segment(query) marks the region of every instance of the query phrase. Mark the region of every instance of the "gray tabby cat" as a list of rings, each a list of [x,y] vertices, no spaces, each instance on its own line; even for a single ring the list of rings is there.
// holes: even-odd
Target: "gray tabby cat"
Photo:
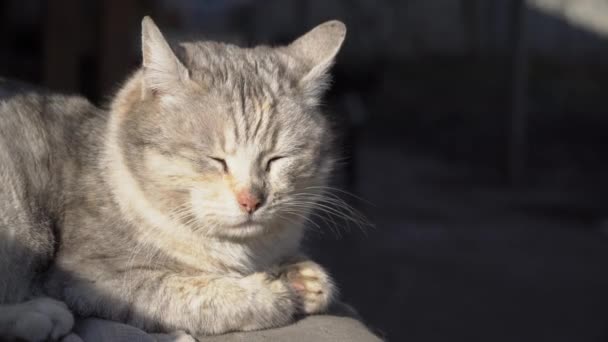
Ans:
[[[118,92],[107,113],[81,98],[29,92],[0,94],[0,304],[0,336],[33,341],[58,338],[72,330],[73,313],[125,322],[151,332],[184,330],[196,336],[269,328],[288,324],[297,315],[324,312],[337,292],[324,268],[300,255],[298,249],[307,215],[323,195],[323,190],[332,167],[332,138],[326,117],[320,112],[319,99],[328,84],[328,71],[345,37],[346,27],[338,20],[322,24],[284,48],[259,47],[247,49],[213,42],[182,43],[173,51],[151,19],[145,17],[142,23],[143,65]]]

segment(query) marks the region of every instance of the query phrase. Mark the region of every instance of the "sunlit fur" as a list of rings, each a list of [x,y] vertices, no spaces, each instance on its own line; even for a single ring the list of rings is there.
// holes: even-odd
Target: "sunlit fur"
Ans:
[[[331,139],[326,118],[318,111],[318,107],[307,105],[306,97],[297,86],[296,80],[288,78],[286,67],[280,64],[281,56],[266,48],[245,50],[223,44],[183,44],[184,62],[190,73],[190,80],[178,83],[174,88],[145,97],[116,109],[127,113],[116,129],[119,151],[111,156],[122,154],[128,162],[125,168],[134,178],[141,179],[141,191],[162,215],[185,226],[199,234],[237,238],[245,238],[283,229],[297,229],[302,219],[289,213],[286,206],[295,194],[307,191],[312,186],[324,185],[332,164]],[[266,199],[260,209],[250,216],[239,209],[235,194],[242,189],[253,189],[262,193]],[[224,159],[228,167],[227,172],[211,157]],[[279,156],[283,158],[275,161],[267,168],[268,159]],[[138,74],[131,82],[141,82],[142,74]],[[133,91],[139,94],[141,90],[136,85]]]
[[[280,326],[291,322],[296,314],[311,314],[326,311],[336,294],[332,279],[322,267],[299,254],[300,241],[313,209],[337,213],[331,206],[342,204],[326,193],[326,183],[334,162],[332,134],[326,117],[321,111],[321,97],[328,84],[328,71],[345,37],[345,25],[335,21],[322,24],[287,46],[246,48],[211,42],[182,43],[171,48],[153,22],[147,17],[142,22],[142,67],[131,75],[114,98],[108,111],[99,110],[82,99],[34,94],[9,100],[0,110],[0,129],[15,135],[10,142],[0,141],[0,155],[10,167],[0,173],[1,185],[10,187],[5,207],[0,205],[0,219],[21,215],[43,227],[48,236],[39,260],[51,268],[39,278],[34,267],[26,269],[24,279],[43,280],[31,287],[65,302],[74,313],[126,322],[149,331],[184,330],[196,336],[239,330],[253,330]],[[27,280],[7,277],[0,279],[0,294],[6,304],[27,299]],[[13,227],[0,222],[1,234],[23,233],[23,248],[34,244],[35,224]],[[245,191],[265,199],[252,215],[241,209],[236,195]],[[10,257],[0,260],[0,271],[17,262],[19,255],[0,244],[0,252]],[[25,209],[29,193],[44,199],[36,212],[45,223]],[[23,138],[24,132],[41,131],[39,144]],[[17,306],[0,306],[0,331],[2,327],[2,312],[20,312]],[[53,126],[37,119],[42,115],[54,118]],[[13,127],[34,117],[27,127]],[[23,172],[14,165],[23,165],[32,173]],[[60,314],[70,316],[65,307]]]
[[[301,234],[302,225],[313,205],[293,207],[297,194],[315,194],[326,181],[333,165],[332,138],[326,117],[320,112],[317,88],[325,86],[327,76],[324,72],[305,80],[314,67],[326,63],[328,67],[337,49],[328,51],[328,60],[316,61],[317,65],[310,65],[286,48],[260,47],[249,49],[213,42],[181,43],[175,56],[163,43],[162,36],[144,33],[144,68],[133,76],[116,98],[113,104],[106,153],[110,169],[109,178],[116,199],[132,222],[147,221],[144,234],[149,236],[148,225],[176,239],[208,244],[211,237],[237,241],[260,238],[265,235],[286,241],[275,246],[275,250],[296,248]],[[265,199],[261,208],[251,215],[241,211],[235,195],[242,190],[260,192]],[[213,158],[226,160],[226,170]],[[268,161],[275,156],[281,158],[268,165]]]

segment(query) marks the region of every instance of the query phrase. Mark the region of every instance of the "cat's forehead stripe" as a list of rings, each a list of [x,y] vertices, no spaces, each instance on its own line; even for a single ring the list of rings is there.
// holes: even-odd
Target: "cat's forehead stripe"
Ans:
[[[249,138],[249,140],[254,140],[255,137],[257,137],[257,134],[264,119],[264,114],[263,112],[259,110],[257,106],[255,106],[255,110],[257,118],[255,125],[253,129]]]
[[[238,126],[235,106],[230,106],[227,110],[231,123],[233,134],[233,139],[238,140],[239,138]],[[224,144],[224,148],[226,151],[227,145],[226,147],[227,142],[227,140]]]
[[[262,84],[251,81],[248,81],[244,76],[239,78],[238,91],[234,93],[233,107],[230,112],[234,130],[235,130],[234,138],[242,143],[249,142],[254,142],[260,138],[261,133],[268,133],[268,122],[267,117],[273,108],[274,98],[270,89]]]

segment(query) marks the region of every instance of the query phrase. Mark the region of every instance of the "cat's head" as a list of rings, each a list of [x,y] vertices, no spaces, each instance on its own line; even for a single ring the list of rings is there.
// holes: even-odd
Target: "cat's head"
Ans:
[[[345,38],[346,28],[341,22],[331,21],[318,26],[287,46],[246,48],[211,42],[183,43],[173,50],[150,18],[144,18],[142,25],[143,66],[141,72],[141,95],[122,124],[120,135],[126,163],[148,201],[160,212],[203,234],[235,238],[253,237],[276,229],[300,226],[316,202],[333,166],[332,139],[327,119],[319,110],[320,98],[328,83],[328,71]]]

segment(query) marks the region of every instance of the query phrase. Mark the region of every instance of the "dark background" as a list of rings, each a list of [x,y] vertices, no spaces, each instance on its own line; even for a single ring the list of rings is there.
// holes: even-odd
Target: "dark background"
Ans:
[[[150,14],[170,40],[202,38],[233,42],[243,45],[286,43],[326,19],[343,19],[350,31],[334,70],[334,85],[326,100],[327,111],[338,123],[345,160],[335,184],[364,200],[340,194],[370,220],[374,227],[326,219],[322,229],[313,229],[307,241],[308,250],[336,276],[344,299],[357,308],[371,329],[391,341],[608,341],[608,215],[607,208],[608,134],[608,2],[601,0],[332,0],[180,0],[38,1],[34,0],[0,1],[0,75],[35,83],[63,92],[83,94],[102,106],[121,82],[140,63],[139,28],[142,15]]]

